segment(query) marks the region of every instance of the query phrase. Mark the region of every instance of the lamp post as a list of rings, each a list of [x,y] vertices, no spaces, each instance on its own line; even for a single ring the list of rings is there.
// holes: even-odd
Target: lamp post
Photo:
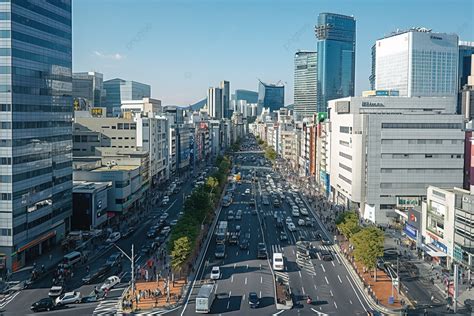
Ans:
[[[134,244],[132,244],[131,249],[131,256],[128,256],[126,252],[119,247],[114,243],[113,245],[131,262],[131,273],[132,293],[132,298],[135,298],[135,265]]]

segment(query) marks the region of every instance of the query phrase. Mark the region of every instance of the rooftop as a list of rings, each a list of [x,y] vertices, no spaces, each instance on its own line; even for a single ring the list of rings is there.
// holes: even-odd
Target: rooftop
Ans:
[[[129,165],[131,166],[125,165],[115,165],[113,166],[105,166],[97,168],[93,170],[90,171],[95,172],[115,171],[131,171],[136,169],[140,167],[139,166]]]

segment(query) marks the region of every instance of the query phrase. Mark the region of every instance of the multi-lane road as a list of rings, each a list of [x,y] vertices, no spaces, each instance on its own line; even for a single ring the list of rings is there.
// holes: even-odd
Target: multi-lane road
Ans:
[[[285,200],[277,207],[273,207],[272,198],[267,206],[262,203],[262,194],[269,195],[266,175],[272,172],[258,168],[257,182],[252,182],[252,169],[263,156],[255,153],[240,153],[240,157],[250,156],[258,159],[235,159],[236,164],[240,166],[243,175],[241,183],[235,185],[233,205],[221,208],[217,221],[228,221],[230,230],[234,232],[236,225],[240,226],[241,235],[250,234],[250,244],[248,250],[241,250],[239,246],[226,244],[226,254],[224,259],[216,259],[214,254],[216,246],[215,237],[211,239],[204,256],[201,268],[198,272],[196,282],[184,307],[172,313],[178,315],[195,315],[195,299],[201,285],[210,282],[210,273],[213,266],[219,266],[222,272],[222,277],[216,281],[214,286],[216,297],[211,309],[211,314],[247,315],[298,315],[302,314],[313,315],[366,315],[369,308],[364,297],[357,287],[346,267],[332,245],[322,245],[317,236],[318,232],[325,237],[330,238],[319,225],[314,214],[306,204],[313,226],[297,226],[297,217],[292,217],[290,206],[285,196],[293,197],[284,179],[273,179],[275,187],[279,181]],[[276,252],[283,253],[285,258],[285,272],[293,295],[294,307],[289,310],[277,310],[275,302],[274,273],[271,266],[272,254]],[[302,239],[311,242],[316,249],[315,258],[298,266],[296,262],[296,242]],[[284,218],[291,217],[296,226],[296,231],[290,232],[285,224],[281,230],[276,225],[275,212],[280,213]],[[260,308],[250,310],[248,298],[249,292],[255,292],[260,298]],[[268,259],[257,259],[257,244],[264,241],[268,254]],[[228,220],[229,211],[235,213],[242,209],[243,215],[241,220]],[[320,250],[327,250],[333,255],[333,261],[322,261]],[[288,241],[280,241],[280,231],[282,230],[288,235]],[[253,197],[257,203],[256,208],[248,203]],[[312,303],[308,305],[306,300],[309,295],[312,299]],[[251,193],[244,193],[248,188]],[[251,209],[259,210],[256,214]]]

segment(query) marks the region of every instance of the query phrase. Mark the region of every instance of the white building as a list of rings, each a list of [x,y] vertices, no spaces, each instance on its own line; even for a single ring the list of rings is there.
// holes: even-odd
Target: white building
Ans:
[[[223,118],[224,109],[222,104],[223,100],[222,96],[223,92],[222,88],[217,88],[211,87],[208,89],[207,102],[207,106],[208,112],[211,117],[216,119],[220,119]]]
[[[332,198],[339,203],[353,209],[359,209],[365,219],[378,223],[388,223],[396,207],[403,207],[401,201],[408,200],[420,202],[426,195],[426,189],[428,185],[443,187],[462,186],[463,172],[464,135],[462,131],[462,116],[451,114],[457,101],[454,96],[433,98],[381,97],[352,97],[329,101],[329,114],[331,125],[330,148],[330,178]]]
[[[458,92],[458,61],[459,57],[458,44],[458,36],[454,34],[435,33],[423,28],[415,28],[407,31],[397,32],[376,41],[375,52],[375,89],[380,90],[394,89],[399,91],[401,96],[427,96],[431,97],[444,96],[455,96]]]

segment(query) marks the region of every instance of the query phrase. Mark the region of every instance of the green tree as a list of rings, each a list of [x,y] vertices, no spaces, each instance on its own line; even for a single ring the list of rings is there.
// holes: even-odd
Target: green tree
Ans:
[[[383,256],[384,244],[384,236],[383,232],[379,229],[375,227],[368,227],[362,229],[358,232],[354,234],[350,240],[354,247],[354,258],[358,261],[362,263],[367,269],[374,269],[374,278],[376,282],[376,276],[377,258]]]
[[[212,177],[208,177],[206,183],[207,187],[210,189],[209,196],[212,201],[214,201],[214,190],[219,187],[219,182],[216,178],[211,176]]]
[[[270,160],[273,161],[276,159],[277,155],[277,154],[274,149],[270,147],[266,147],[265,152],[265,157]]]
[[[361,227],[359,225],[359,220],[357,214],[354,212],[345,212],[340,215],[336,221],[336,225],[339,230],[348,240],[355,234],[360,231]]]
[[[173,249],[171,253],[171,267],[172,267],[174,271],[180,272],[182,270],[183,266],[191,252],[192,247],[190,240],[187,236],[184,236],[174,241],[173,245]]]

